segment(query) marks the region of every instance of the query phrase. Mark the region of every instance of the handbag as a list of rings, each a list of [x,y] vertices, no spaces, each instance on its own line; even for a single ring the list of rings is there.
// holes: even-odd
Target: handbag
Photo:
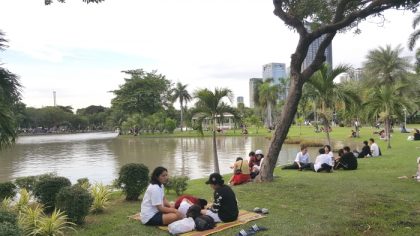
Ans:
[[[235,170],[234,174],[237,175],[242,173],[241,167],[242,169],[243,160],[242,160],[240,168]]]

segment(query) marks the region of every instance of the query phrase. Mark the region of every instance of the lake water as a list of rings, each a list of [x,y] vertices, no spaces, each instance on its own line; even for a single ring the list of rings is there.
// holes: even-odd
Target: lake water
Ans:
[[[120,167],[128,163],[144,163],[151,171],[158,166],[163,166],[168,169],[170,175],[181,175],[196,178],[204,177],[213,172],[212,137],[176,138],[114,137],[114,133],[88,133],[84,134],[52,135],[19,137],[16,144],[10,148],[0,151],[0,182],[11,180],[18,177],[42,174],[55,171],[58,175],[68,177],[74,184],[77,179],[87,177],[92,182],[101,182],[109,185],[117,177]],[[241,137],[217,137],[217,142],[220,170],[222,174],[231,172],[230,166],[238,156],[246,158],[251,150],[261,149],[266,152],[271,141],[263,137]],[[277,164],[291,163],[299,150],[299,145],[283,145]],[[316,155],[316,148],[308,150],[312,158]]]

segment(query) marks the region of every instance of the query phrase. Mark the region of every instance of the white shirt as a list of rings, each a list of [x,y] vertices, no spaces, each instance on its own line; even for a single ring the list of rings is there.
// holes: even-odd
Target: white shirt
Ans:
[[[164,186],[159,187],[159,185],[155,184],[149,184],[144,195],[141,205],[141,210],[140,214],[142,223],[145,224],[157,213],[159,212],[157,206],[162,205],[163,205],[164,191]]]
[[[317,156],[314,164],[314,169],[316,172],[320,169],[322,164],[327,164],[331,166],[333,166],[332,160],[330,156],[327,154],[321,154]]]
[[[304,155],[302,152],[298,152],[295,159],[295,162],[306,163],[304,164],[309,163],[309,155],[307,151]]]
[[[193,205],[189,203],[187,199],[183,199],[182,202],[181,202],[179,207],[178,210],[183,216],[185,219],[188,209]]]
[[[375,157],[379,156],[379,148],[377,144],[376,143],[372,143],[370,149],[371,147],[372,156]]]

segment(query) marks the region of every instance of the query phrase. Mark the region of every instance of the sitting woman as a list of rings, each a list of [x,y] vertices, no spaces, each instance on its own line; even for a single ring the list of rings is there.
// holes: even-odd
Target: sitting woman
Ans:
[[[351,130],[351,136],[350,134],[349,138],[356,138],[356,132],[353,130]]]
[[[233,175],[229,181],[229,184],[234,185],[238,185],[244,183],[249,182],[251,178],[250,173],[248,166],[249,165],[247,160],[243,160],[243,158],[239,157],[236,160],[236,161],[233,166]]]
[[[372,155],[371,150],[368,144],[368,141],[363,141],[364,146],[363,147],[361,151],[358,155],[357,157],[360,158],[364,158]]]
[[[162,167],[156,167],[152,173],[150,183],[145,192],[141,205],[141,222],[146,225],[153,225],[160,226],[167,225],[175,221],[182,219],[182,216],[177,209],[168,202],[164,195],[164,185],[168,180],[168,172],[166,168]]]

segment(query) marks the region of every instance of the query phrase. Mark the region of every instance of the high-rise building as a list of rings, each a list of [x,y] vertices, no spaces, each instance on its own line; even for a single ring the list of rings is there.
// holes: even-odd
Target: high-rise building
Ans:
[[[237,99],[237,106],[239,106],[239,104],[242,104],[240,103],[244,104],[244,97],[242,96],[238,96]]]
[[[275,62],[263,65],[263,80],[270,79],[270,78],[273,79],[273,84],[278,84],[280,83],[280,79],[284,79],[287,77],[286,68],[286,64],[284,63],[273,63]]]
[[[249,81],[249,96],[250,104],[250,108],[254,108],[255,107],[255,103],[254,99],[256,87],[257,84],[262,83],[263,79],[259,78],[251,78]]]
[[[301,71],[305,70],[313,61],[315,57],[319,47],[321,43],[325,38],[325,35],[322,36],[318,38],[310,44],[307,54],[303,62],[302,66]],[[331,42],[326,49],[324,54],[326,58],[325,64],[326,63],[331,67],[329,68],[333,68],[332,48],[332,46]],[[306,23],[305,27],[310,31],[310,25]]]

